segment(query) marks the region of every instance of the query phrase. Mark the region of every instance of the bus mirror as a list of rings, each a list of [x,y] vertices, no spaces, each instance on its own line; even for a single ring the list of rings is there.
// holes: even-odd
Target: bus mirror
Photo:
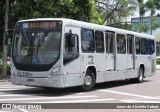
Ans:
[[[14,30],[12,29],[8,29],[10,30],[6,30],[5,33],[5,45],[10,44],[11,44],[11,41],[13,37]]]
[[[68,47],[72,47],[72,30],[70,30],[69,33],[68,33],[66,38],[67,40]]]

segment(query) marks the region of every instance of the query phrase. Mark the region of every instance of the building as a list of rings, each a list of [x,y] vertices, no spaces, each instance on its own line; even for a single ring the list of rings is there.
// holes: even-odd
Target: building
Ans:
[[[133,32],[134,31],[139,32],[151,35],[154,35],[156,38],[156,46],[157,50],[156,52],[157,56],[160,56],[160,16],[153,16],[155,17],[150,18],[152,17],[145,17],[141,18],[141,24],[140,22],[140,18],[131,18],[131,23]],[[141,29],[140,28],[144,30],[142,31],[138,30]],[[152,25],[152,29],[151,31],[151,27]]]

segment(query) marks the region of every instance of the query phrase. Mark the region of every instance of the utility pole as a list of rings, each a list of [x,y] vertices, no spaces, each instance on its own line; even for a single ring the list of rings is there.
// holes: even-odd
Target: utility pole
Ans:
[[[2,66],[2,70],[1,74],[2,76],[1,77],[3,78],[7,76],[7,40],[5,35],[5,31],[8,30],[8,23],[9,9],[9,0],[6,0],[5,11],[5,27],[3,37],[3,57]]]

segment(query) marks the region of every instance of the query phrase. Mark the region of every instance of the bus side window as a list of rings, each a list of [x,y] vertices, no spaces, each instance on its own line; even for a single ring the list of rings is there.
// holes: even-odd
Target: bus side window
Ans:
[[[117,38],[117,53],[120,54],[125,54],[126,52],[126,44],[125,35],[119,35],[118,33]]]
[[[140,54],[140,41],[139,37],[136,37],[135,40],[136,52],[136,54]]]
[[[148,40],[143,38],[141,38],[141,54],[148,55],[148,47],[147,49],[148,45]]]
[[[106,48],[106,52],[107,54],[109,50],[108,49],[108,39],[109,33],[107,32],[105,34],[105,38]]]
[[[104,51],[104,39],[103,32],[97,31],[95,31],[95,35],[96,45],[96,52],[99,53],[103,53]]]
[[[112,54],[113,53],[113,49],[114,43],[113,44],[114,34],[113,33],[109,33],[109,53]]]
[[[152,55],[155,51],[155,47],[154,40],[152,40],[148,39],[148,51],[149,55]]]
[[[132,48],[133,50],[132,42],[133,44],[133,37],[131,36],[127,36],[127,41],[128,39],[127,43],[128,42],[127,46],[128,48],[128,54],[132,54],[133,53]]]
[[[65,64],[71,61],[79,56],[79,47],[78,40],[78,36],[74,34],[68,35],[70,34],[66,34],[66,35],[64,43],[64,64]]]
[[[82,52],[86,53],[90,53],[95,51],[95,45],[94,38],[94,34],[93,30],[85,29],[81,29],[81,38],[82,42],[81,40],[82,47],[81,45],[82,49]]]

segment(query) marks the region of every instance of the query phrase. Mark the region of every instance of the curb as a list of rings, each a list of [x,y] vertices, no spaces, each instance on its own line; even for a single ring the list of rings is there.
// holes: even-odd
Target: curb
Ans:
[[[5,80],[1,79],[0,82],[12,82],[9,80]]]
[[[0,82],[11,82],[11,78],[2,78],[1,77]]]

